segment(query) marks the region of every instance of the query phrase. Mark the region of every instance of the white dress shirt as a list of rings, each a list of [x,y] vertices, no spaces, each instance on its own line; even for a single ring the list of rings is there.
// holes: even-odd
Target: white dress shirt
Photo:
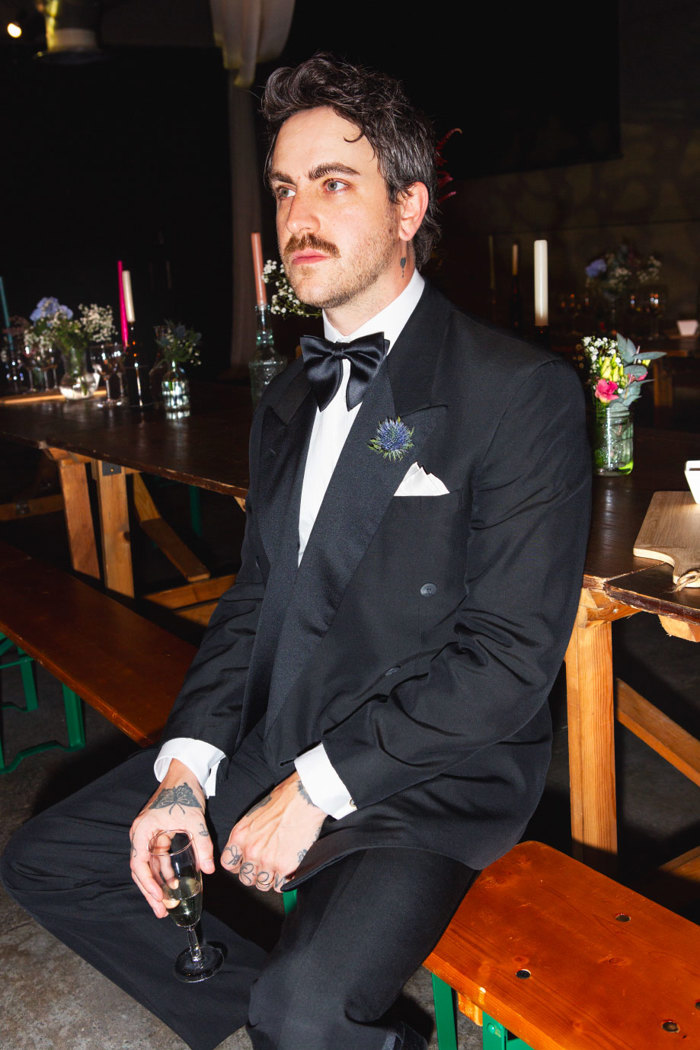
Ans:
[[[350,369],[349,362],[343,361],[343,379],[335,396],[322,412],[317,409],[309,445],[301,494],[299,526],[299,563],[302,558],[330,479],[360,406],[347,410],[346,392]],[[338,820],[356,808],[344,784],[329,761],[323,744],[319,744],[295,759],[295,766],[305,788],[314,804]],[[341,335],[323,314],[324,336],[331,341],[347,342],[377,332],[383,332],[390,350],[419,301],[424,287],[424,281],[416,269],[404,291],[385,308],[349,335]],[[162,781],[172,759],[178,759],[189,767],[202,785],[208,797],[215,793],[216,770],[225,753],[211,744],[188,738],[175,738],[164,745],[157,756],[154,769],[157,778]]]

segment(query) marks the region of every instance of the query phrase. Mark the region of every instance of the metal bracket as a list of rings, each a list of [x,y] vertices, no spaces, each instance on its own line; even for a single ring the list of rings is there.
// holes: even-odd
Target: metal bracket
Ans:
[[[116,475],[122,473],[122,468],[120,465],[109,463],[104,461],[100,461],[99,464],[102,476],[107,476]]]

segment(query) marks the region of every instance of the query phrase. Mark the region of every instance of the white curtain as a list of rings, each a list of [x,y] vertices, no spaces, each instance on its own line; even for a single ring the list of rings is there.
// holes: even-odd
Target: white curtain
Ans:
[[[233,232],[233,315],[231,357],[231,367],[243,366],[252,356],[255,338],[255,298],[250,241],[250,233],[261,228],[260,188],[261,176],[256,150],[254,112],[257,101],[249,89],[255,78],[256,63],[274,60],[282,50],[289,35],[295,0],[210,0],[215,42],[222,50],[224,65],[229,72],[229,115]]]

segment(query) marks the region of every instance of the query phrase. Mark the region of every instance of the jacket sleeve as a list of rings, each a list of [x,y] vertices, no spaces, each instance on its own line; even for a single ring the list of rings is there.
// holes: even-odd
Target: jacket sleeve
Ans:
[[[399,682],[393,691],[370,699],[322,736],[328,758],[360,808],[464,764],[475,752],[515,736],[533,718],[544,703],[563,658],[578,603],[590,517],[590,457],[585,431],[582,393],[575,372],[557,360],[547,360],[532,371],[506,405],[471,485],[471,517],[463,597],[454,615],[450,641],[427,661],[418,661],[420,672]]]

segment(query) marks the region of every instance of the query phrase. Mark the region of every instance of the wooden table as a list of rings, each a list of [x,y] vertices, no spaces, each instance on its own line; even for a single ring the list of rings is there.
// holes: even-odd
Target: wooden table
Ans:
[[[107,588],[129,596],[134,594],[125,475],[131,472],[150,473],[228,495],[243,503],[248,487],[248,435],[252,413],[248,389],[203,384],[193,388],[193,411],[187,420],[169,421],[158,411],[138,413],[125,407],[105,408],[96,398],[80,402],[52,400],[25,402],[21,398],[0,404],[0,437],[42,449],[57,462],[63,493],[73,568],[98,579],[100,572],[85,467],[88,463],[97,486],[103,559],[103,580]],[[139,490],[144,515],[156,514],[142,485]],[[162,526],[154,516],[152,520],[162,532]],[[176,546],[176,538],[169,539]]]
[[[692,638],[700,628],[700,591],[670,592],[670,569],[654,569],[660,593],[650,593],[645,573],[654,563],[633,556],[632,547],[654,490],[684,489],[683,461],[700,458],[700,435],[637,429],[634,471],[630,476],[595,480],[593,522],[578,615],[567,654],[572,830],[576,854],[591,865],[608,869],[617,849],[614,749],[614,692],[611,623],[640,611],[661,615]],[[99,491],[106,585],[129,594],[131,571],[124,469],[142,471],[186,482],[244,501],[248,482],[247,441],[251,415],[248,390],[214,386],[194,391],[192,417],[172,423],[156,413],[141,417],[125,409],[103,409],[95,402],[0,405],[0,435],[46,449],[58,461],[64,493],[74,568],[98,576],[98,570],[84,463],[91,463]]]
[[[566,657],[570,763],[571,826],[575,854],[592,866],[612,870],[617,847],[616,791],[614,753],[615,689],[612,661],[612,621],[643,611],[661,616],[663,625],[670,632],[692,640],[700,640],[700,591],[687,589],[674,594],[670,567],[633,556],[633,545],[654,491],[685,489],[684,461],[700,457],[700,434],[638,429],[635,438],[635,467],[628,477],[595,478],[593,519],[578,615]]]

